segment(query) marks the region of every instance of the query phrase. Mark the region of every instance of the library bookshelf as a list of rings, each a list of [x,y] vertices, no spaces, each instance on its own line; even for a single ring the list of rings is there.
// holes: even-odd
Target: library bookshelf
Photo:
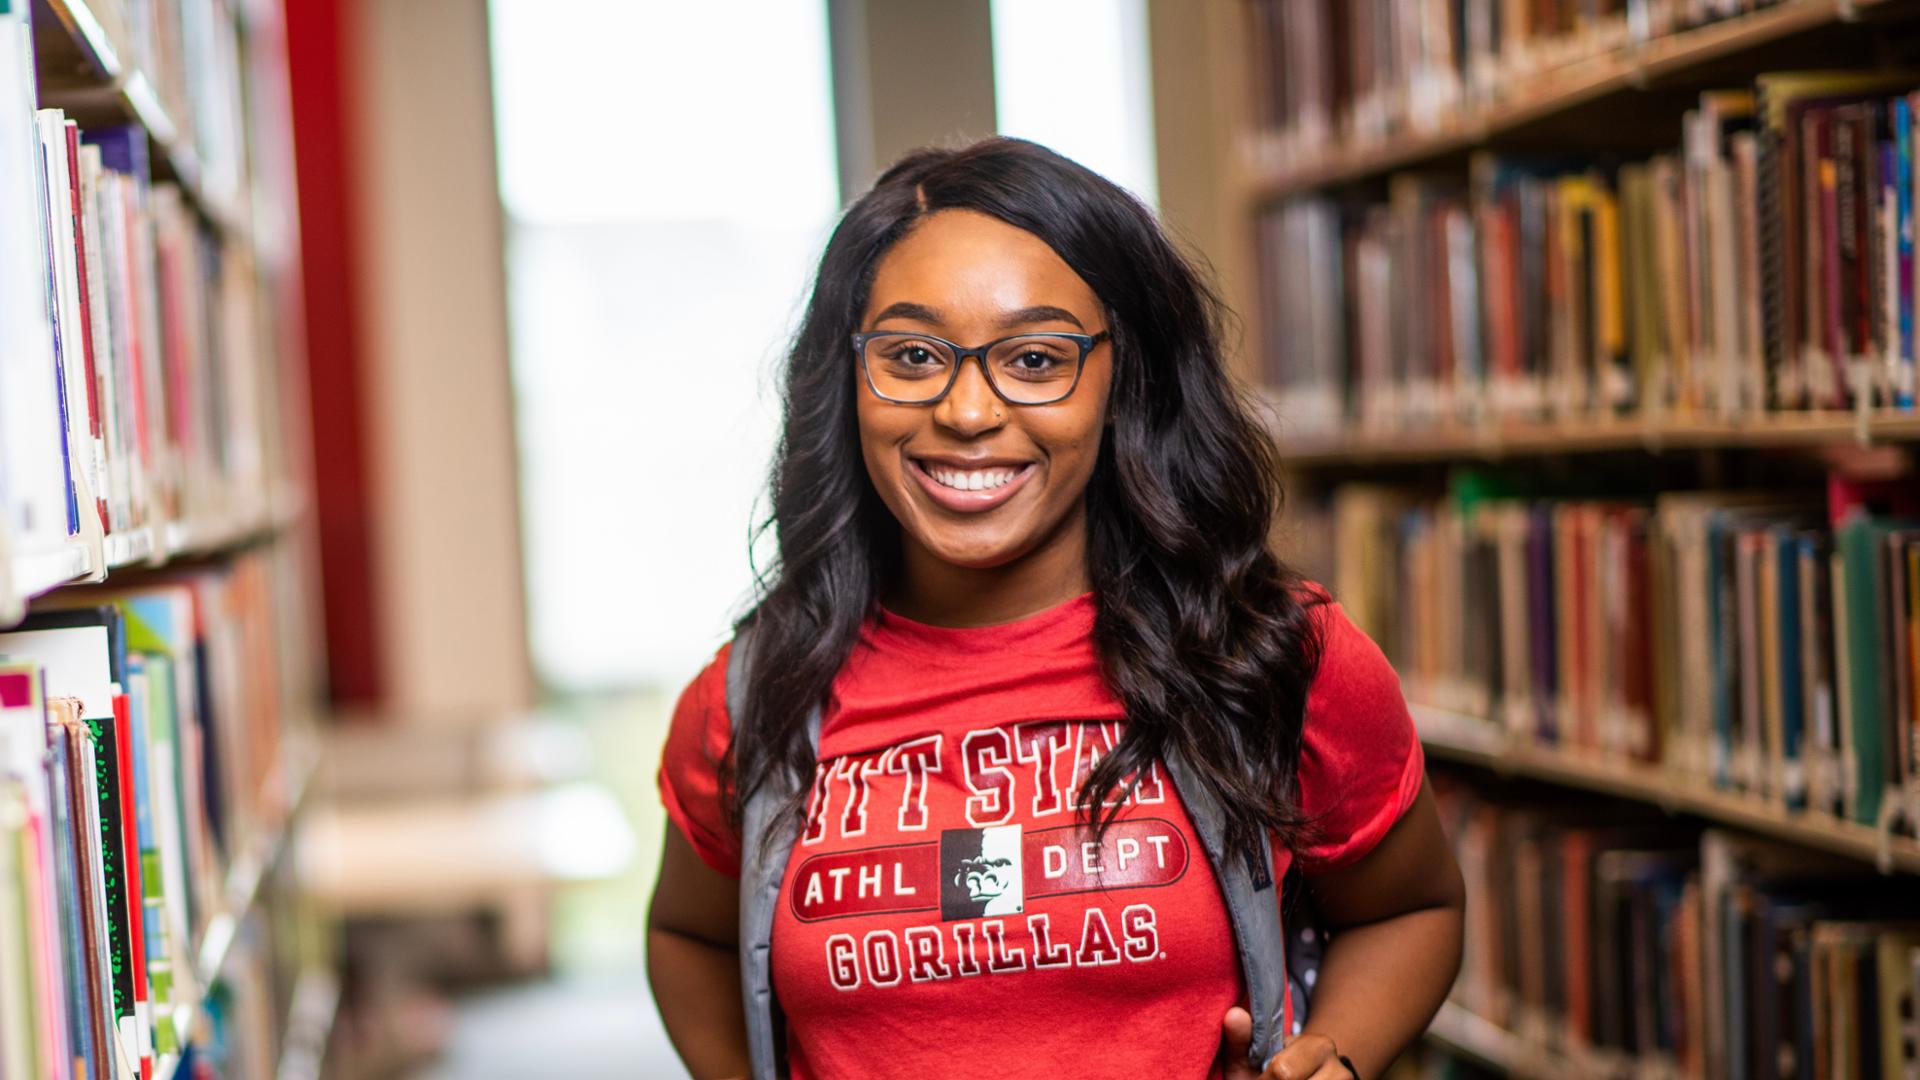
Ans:
[[[1915,404],[1915,207],[1920,205],[1920,5],[1907,0],[1224,0],[1215,38],[1234,42],[1217,89],[1238,133],[1219,189],[1244,245],[1218,255],[1248,330],[1248,355],[1290,486],[1288,542],[1400,669],[1470,889],[1467,964],[1427,1041],[1452,1054],[1515,1076],[1754,1075],[1761,1054],[1810,1071],[1817,1028],[1823,1076],[1920,1067],[1893,1038],[1920,992],[1920,949],[1896,916],[1920,910],[1920,420]],[[1775,973],[1802,990],[1846,965],[1870,971],[1887,1009],[1830,981],[1796,1005],[1800,1029],[1750,995]],[[1825,874],[1853,896],[1795,892],[1785,882]],[[1739,951],[1702,942],[1738,930]]]
[[[1297,468],[1407,462],[1443,462],[1635,451],[1649,454],[1694,450],[1797,447],[1803,448],[1903,446],[1920,440],[1920,415],[1877,409],[1863,414],[1831,412],[1761,415],[1745,419],[1676,421],[1629,417],[1608,417],[1556,425],[1530,423],[1414,429],[1396,434],[1357,432],[1347,435],[1290,437],[1284,425],[1276,424],[1274,435],[1284,449],[1286,465]]]
[[[1872,22],[1912,14],[1908,0],[1790,0],[1775,6],[1645,40],[1633,40],[1503,85],[1500,99],[1462,111],[1434,129],[1398,137],[1292,152],[1285,139],[1257,131],[1248,138],[1242,184],[1246,198],[1268,202],[1337,185],[1350,184],[1459,155],[1499,138],[1613,96],[1644,92],[1666,80],[1682,81],[1701,67],[1758,48],[1791,42],[1796,36],[1842,24]]]
[[[1501,774],[1586,790],[1654,806],[1673,814],[1685,814],[1870,863],[1885,873],[1920,874],[1920,840],[1893,834],[1888,828],[1863,825],[1817,814],[1788,812],[1767,800],[1717,790],[1680,771],[1581,754],[1510,737],[1483,719],[1415,704],[1412,711],[1428,756]]]
[[[326,920],[301,896],[293,850],[322,743],[315,573],[306,488],[309,455],[284,34],[278,0],[0,0],[0,336],[0,679],[24,675],[32,698],[2,695],[7,741],[45,726],[48,759],[101,761],[98,773],[68,773],[52,791],[127,808],[120,830],[90,848],[43,785],[12,775],[27,755],[0,765],[0,827],[27,862],[5,860],[8,912],[30,928],[0,945],[36,956],[27,984],[0,986],[0,1072],[64,1077],[314,1080],[320,1076],[340,994]],[[110,872],[122,893],[90,903],[89,883]],[[20,813],[47,847],[19,847]],[[79,689],[76,671],[95,662],[104,681]],[[69,857],[75,876],[53,881]]]
[[[1577,1059],[1539,1043],[1522,1039],[1449,1001],[1443,1004],[1428,1032],[1429,1039],[1446,1047],[1449,1051],[1511,1076],[1528,1080],[1598,1079],[1610,1074],[1597,1064]]]

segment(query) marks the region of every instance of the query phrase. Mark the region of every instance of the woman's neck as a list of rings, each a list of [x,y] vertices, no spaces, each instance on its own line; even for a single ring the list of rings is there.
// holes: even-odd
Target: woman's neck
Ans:
[[[1043,541],[1036,549],[1008,563],[990,568],[965,567],[944,561],[905,537],[901,578],[884,602],[890,611],[918,622],[953,627],[976,627],[1011,622],[1075,598],[1092,589],[1087,567],[1085,510],[1069,516],[1059,532]]]

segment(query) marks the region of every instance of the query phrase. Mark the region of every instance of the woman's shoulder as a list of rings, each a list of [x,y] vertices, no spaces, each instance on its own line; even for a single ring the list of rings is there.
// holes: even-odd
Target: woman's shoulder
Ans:
[[[1295,600],[1311,610],[1333,604],[1332,592],[1321,583],[1312,579],[1300,578],[1291,586]]]
[[[727,668],[733,644],[730,640],[721,645],[707,662],[682,689],[673,707],[668,734],[668,747],[710,763],[718,763],[730,742],[731,727],[726,688]]]
[[[1348,707],[1358,704],[1378,704],[1384,701],[1403,707],[1399,677],[1377,643],[1354,621],[1328,588],[1318,582],[1303,580],[1295,590],[1313,625],[1318,656],[1309,702],[1310,709]]]
[[[1314,837],[1297,851],[1304,867],[1316,872],[1347,864],[1369,851],[1404,813],[1418,793],[1424,772],[1424,755],[1395,670],[1381,650],[1326,589],[1314,585],[1321,599],[1312,609],[1319,633],[1319,663],[1308,693],[1299,772],[1300,806],[1314,826]]]
[[[732,642],[723,645],[682,691],[674,707],[662,753],[658,782],[666,812],[703,859],[716,870],[731,875],[738,875],[738,847],[730,829],[720,772],[731,738],[726,698],[726,669]]]
[[[1302,578],[1291,584],[1291,595],[1308,619],[1317,643],[1323,647],[1330,643],[1345,644],[1344,639],[1353,634],[1366,635],[1352,621],[1342,606],[1327,586],[1312,579]]]

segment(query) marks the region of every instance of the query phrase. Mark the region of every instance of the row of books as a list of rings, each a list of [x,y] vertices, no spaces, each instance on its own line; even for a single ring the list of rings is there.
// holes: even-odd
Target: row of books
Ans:
[[[1920,979],[1920,894],[1913,879],[1877,877],[1870,868],[1721,830],[1698,832],[1658,816],[1636,817],[1615,806],[1577,804],[1444,782],[1435,791],[1468,887],[1466,946],[1454,1004],[1516,1034],[1520,1042],[1559,1055],[1571,1075],[1667,1076],[1721,1080],[1859,1080],[1914,1076],[1920,1065],[1912,1024]]]
[[[0,488],[7,544],[15,552],[45,551],[79,538],[136,532],[178,521],[225,521],[264,513],[277,458],[275,348],[251,254],[245,244],[206,227],[172,184],[152,184],[147,132],[137,125],[82,129],[58,110],[20,111],[0,86],[0,219],[7,236],[40,240],[8,244],[0,256],[0,402]]]
[[[1258,153],[1269,167],[1295,158],[1323,154],[1337,143],[1361,144],[1446,130],[1467,114],[1499,105],[1518,87],[1556,68],[1687,29],[1777,4],[1783,0],[1253,0],[1245,6]]]
[[[1909,73],[1783,72],[1760,75],[1750,89],[1705,92],[1682,120],[1674,152],[1630,162],[1474,156],[1467,176],[1404,174],[1392,177],[1384,204],[1311,196],[1269,210],[1258,226],[1266,333],[1264,372],[1296,426],[1353,422],[1363,430],[1630,415],[1742,417],[1780,410],[1914,407],[1916,377],[1914,235],[1916,76]]]
[[[231,867],[258,856],[261,839],[284,827],[288,807],[284,709],[269,554],[255,551],[219,568],[169,573],[139,587],[59,593],[14,630],[0,634],[0,956],[11,959],[0,967],[0,1075],[68,1080],[147,1078],[198,1038],[183,1024],[195,1017],[207,990],[195,960],[214,920],[229,917]]]
[[[248,6],[239,0],[84,0],[92,20],[88,31],[102,34],[124,68],[136,69],[149,85],[173,131],[173,143],[192,157],[200,190],[221,207],[235,206],[247,184],[243,82],[246,59],[242,29]]]
[[[1649,501],[1503,496],[1497,484],[1463,479],[1449,497],[1429,499],[1385,487],[1347,486],[1332,497],[1335,594],[1389,654],[1414,701],[1483,719],[1513,738],[1618,762],[1667,766],[1676,781],[1746,794],[1792,811],[1910,830],[1920,823],[1920,484],[1856,483],[1834,478],[1825,499],[1780,491],[1672,492]]]

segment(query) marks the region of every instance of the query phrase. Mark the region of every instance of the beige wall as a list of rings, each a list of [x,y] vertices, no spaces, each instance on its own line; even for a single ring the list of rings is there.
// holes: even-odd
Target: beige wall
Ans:
[[[849,202],[868,189],[884,168],[909,150],[928,144],[960,144],[994,134],[995,116],[990,0],[828,0],[842,202]]]
[[[1163,219],[1191,254],[1197,254],[1213,267],[1221,294],[1239,318],[1240,334],[1231,342],[1237,371],[1248,373],[1245,345],[1256,339],[1251,217],[1235,169],[1234,143],[1241,126],[1239,107],[1243,97],[1243,45],[1235,35],[1235,0],[1148,0],[1148,7],[1159,197]]]
[[[355,167],[365,210],[361,299],[368,317],[364,361],[376,611],[389,654],[383,659],[391,709],[404,722],[457,723],[489,719],[527,707],[534,695],[526,642],[502,252],[502,220],[495,169],[486,0],[349,0],[360,4],[358,125],[366,141]]]

